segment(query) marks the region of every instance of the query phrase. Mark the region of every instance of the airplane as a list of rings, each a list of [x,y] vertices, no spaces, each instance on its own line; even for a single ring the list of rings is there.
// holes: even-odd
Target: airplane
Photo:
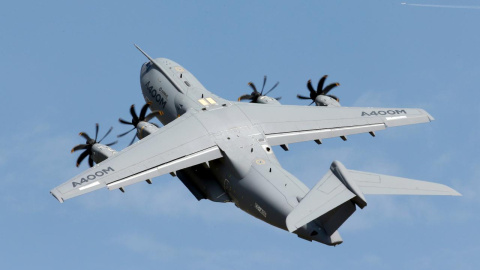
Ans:
[[[85,144],[78,145],[71,151],[84,150],[77,161],[77,166],[87,156],[91,167],[50,191],[59,202],[103,188],[125,191],[126,186],[145,181],[150,185],[154,177],[167,174],[177,177],[198,200],[206,199],[216,202],[232,202],[243,211],[269,224],[292,233],[303,239],[333,246],[343,243],[338,229],[358,208],[362,209],[368,204],[365,195],[378,194],[403,195],[444,195],[461,196],[458,192],[446,185],[348,169],[339,161],[333,161],[328,171],[313,188],[309,188],[281,166],[273,151],[273,146],[280,146],[285,150],[293,143],[311,141],[321,144],[323,139],[339,137],[346,141],[349,134],[369,133],[374,137],[376,132],[387,128],[433,121],[433,117],[423,109],[401,108],[342,107],[337,97],[327,93],[339,83],[323,87],[326,77],[322,77],[316,90],[308,81],[309,97],[298,95],[299,99],[312,99],[316,106],[281,105],[278,98],[271,98],[263,94],[266,76],[260,93],[252,83],[253,94],[241,96],[238,101],[229,101],[210,92],[186,69],[174,61],[163,58],[152,58],[136,45],[134,46],[149,60],[141,66],[140,77],[141,90],[146,102],[138,116],[133,105],[130,109],[132,121],[120,120],[123,124],[132,125],[136,133],[131,145],[118,152],[109,147],[114,143],[106,145],[100,143],[111,130],[97,142],[98,124],[94,140],[85,133],[79,134],[87,140]],[[165,126],[159,127],[149,122],[154,116]],[[240,100],[251,100],[250,104]],[[134,144],[135,137],[141,139]],[[148,107],[152,112],[147,115]]]

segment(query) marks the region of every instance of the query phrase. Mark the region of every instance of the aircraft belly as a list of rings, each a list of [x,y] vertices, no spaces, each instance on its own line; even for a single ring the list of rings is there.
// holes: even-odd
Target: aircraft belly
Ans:
[[[224,158],[211,162],[210,165],[216,175],[217,180],[224,188],[234,203],[241,209],[253,216],[282,229],[286,229],[286,217],[298,203],[298,198],[301,198],[310,190],[297,179],[282,168],[278,162],[271,148],[264,139],[264,135],[253,127],[246,126],[219,133],[216,137],[216,143],[223,152]]]
[[[237,106],[233,105],[214,110],[208,110],[194,115],[210,133],[215,142],[222,152],[224,158],[210,162],[210,166],[217,180],[237,206],[246,212],[270,224],[286,230],[286,217],[298,203],[298,199],[303,197],[309,190],[297,179],[282,168],[276,158],[262,131],[256,126],[251,123]],[[223,125],[217,125],[220,121]]]
[[[252,170],[246,177],[241,180],[233,187],[237,206],[246,212],[268,223],[280,228],[285,229],[286,223],[285,224],[286,217],[291,211],[293,208],[288,202],[284,194],[280,193],[258,170]]]

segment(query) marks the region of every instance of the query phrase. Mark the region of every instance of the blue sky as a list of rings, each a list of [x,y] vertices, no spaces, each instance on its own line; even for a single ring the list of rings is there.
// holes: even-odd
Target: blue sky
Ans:
[[[479,153],[480,43],[480,10],[407,6],[398,1],[146,1],[101,3],[97,1],[22,1],[3,3],[0,12],[0,72],[1,106],[0,169],[1,173],[0,210],[2,217],[0,236],[0,269],[190,269],[293,269],[318,268],[341,269],[356,267],[371,269],[475,269],[479,266],[480,157]],[[284,104],[306,104],[295,98],[296,93],[307,94],[305,83],[309,78],[316,82],[323,74],[329,74],[328,82],[339,81],[342,85],[333,91],[346,106],[421,107],[437,118],[433,123],[388,129],[371,138],[368,134],[351,136],[347,142],[337,139],[326,140],[321,147],[312,142],[290,145],[290,152],[274,149],[283,166],[311,187],[322,177],[333,160],[340,160],[349,168],[437,182],[455,187],[464,197],[401,197],[367,196],[368,207],[355,213],[340,230],[345,243],[334,248],[301,240],[294,235],[270,226],[240,211],[233,205],[196,200],[178,180],[168,175],[154,179],[154,185],[138,184],[128,188],[125,194],[103,190],[59,204],[49,193],[51,189],[87,167],[75,168],[76,155],[70,153],[71,147],[84,141],[77,135],[81,130],[92,134],[97,121],[105,132],[112,125],[115,135],[126,130],[116,119],[128,116],[128,106],[143,104],[139,83],[139,70],[145,59],[133,46],[135,42],[152,56],[169,58],[186,66],[210,91],[232,100],[249,91],[247,81],[259,82],[268,74],[268,84],[281,83],[272,96],[282,96]],[[455,5],[476,6],[478,1],[453,1]],[[452,5],[449,1],[425,1],[419,4]],[[120,150],[130,141],[126,138],[113,148]]]

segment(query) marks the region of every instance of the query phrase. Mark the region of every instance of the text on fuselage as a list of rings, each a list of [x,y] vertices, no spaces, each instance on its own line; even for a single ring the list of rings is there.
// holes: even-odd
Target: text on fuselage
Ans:
[[[148,81],[145,85],[145,86],[153,99],[155,101],[164,109],[167,103],[166,98],[168,97],[161,87],[157,90],[153,88],[154,87],[150,85],[150,81]],[[164,94],[165,95],[165,99],[162,95],[160,94]]]

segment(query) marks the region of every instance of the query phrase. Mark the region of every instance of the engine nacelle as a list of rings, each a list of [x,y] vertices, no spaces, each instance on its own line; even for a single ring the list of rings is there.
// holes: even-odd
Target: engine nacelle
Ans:
[[[318,106],[326,106],[337,107],[341,107],[341,106],[338,99],[335,98],[327,95],[318,95],[315,100],[315,104]]]
[[[266,104],[281,105],[280,104],[277,100],[277,99],[267,96],[261,96],[256,100],[258,101],[255,103]]]
[[[140,139],[142,139],[151,134],[159,129],[158,127],[151,123],[143,121],[142,121],[137,124],[137,137]]]
[[[96,164],[97,164],[103,161],[117,153],[118,152],[114,150],[108,146],[101,144],[97,143],[92,146],[92,152],[91,157]]]

